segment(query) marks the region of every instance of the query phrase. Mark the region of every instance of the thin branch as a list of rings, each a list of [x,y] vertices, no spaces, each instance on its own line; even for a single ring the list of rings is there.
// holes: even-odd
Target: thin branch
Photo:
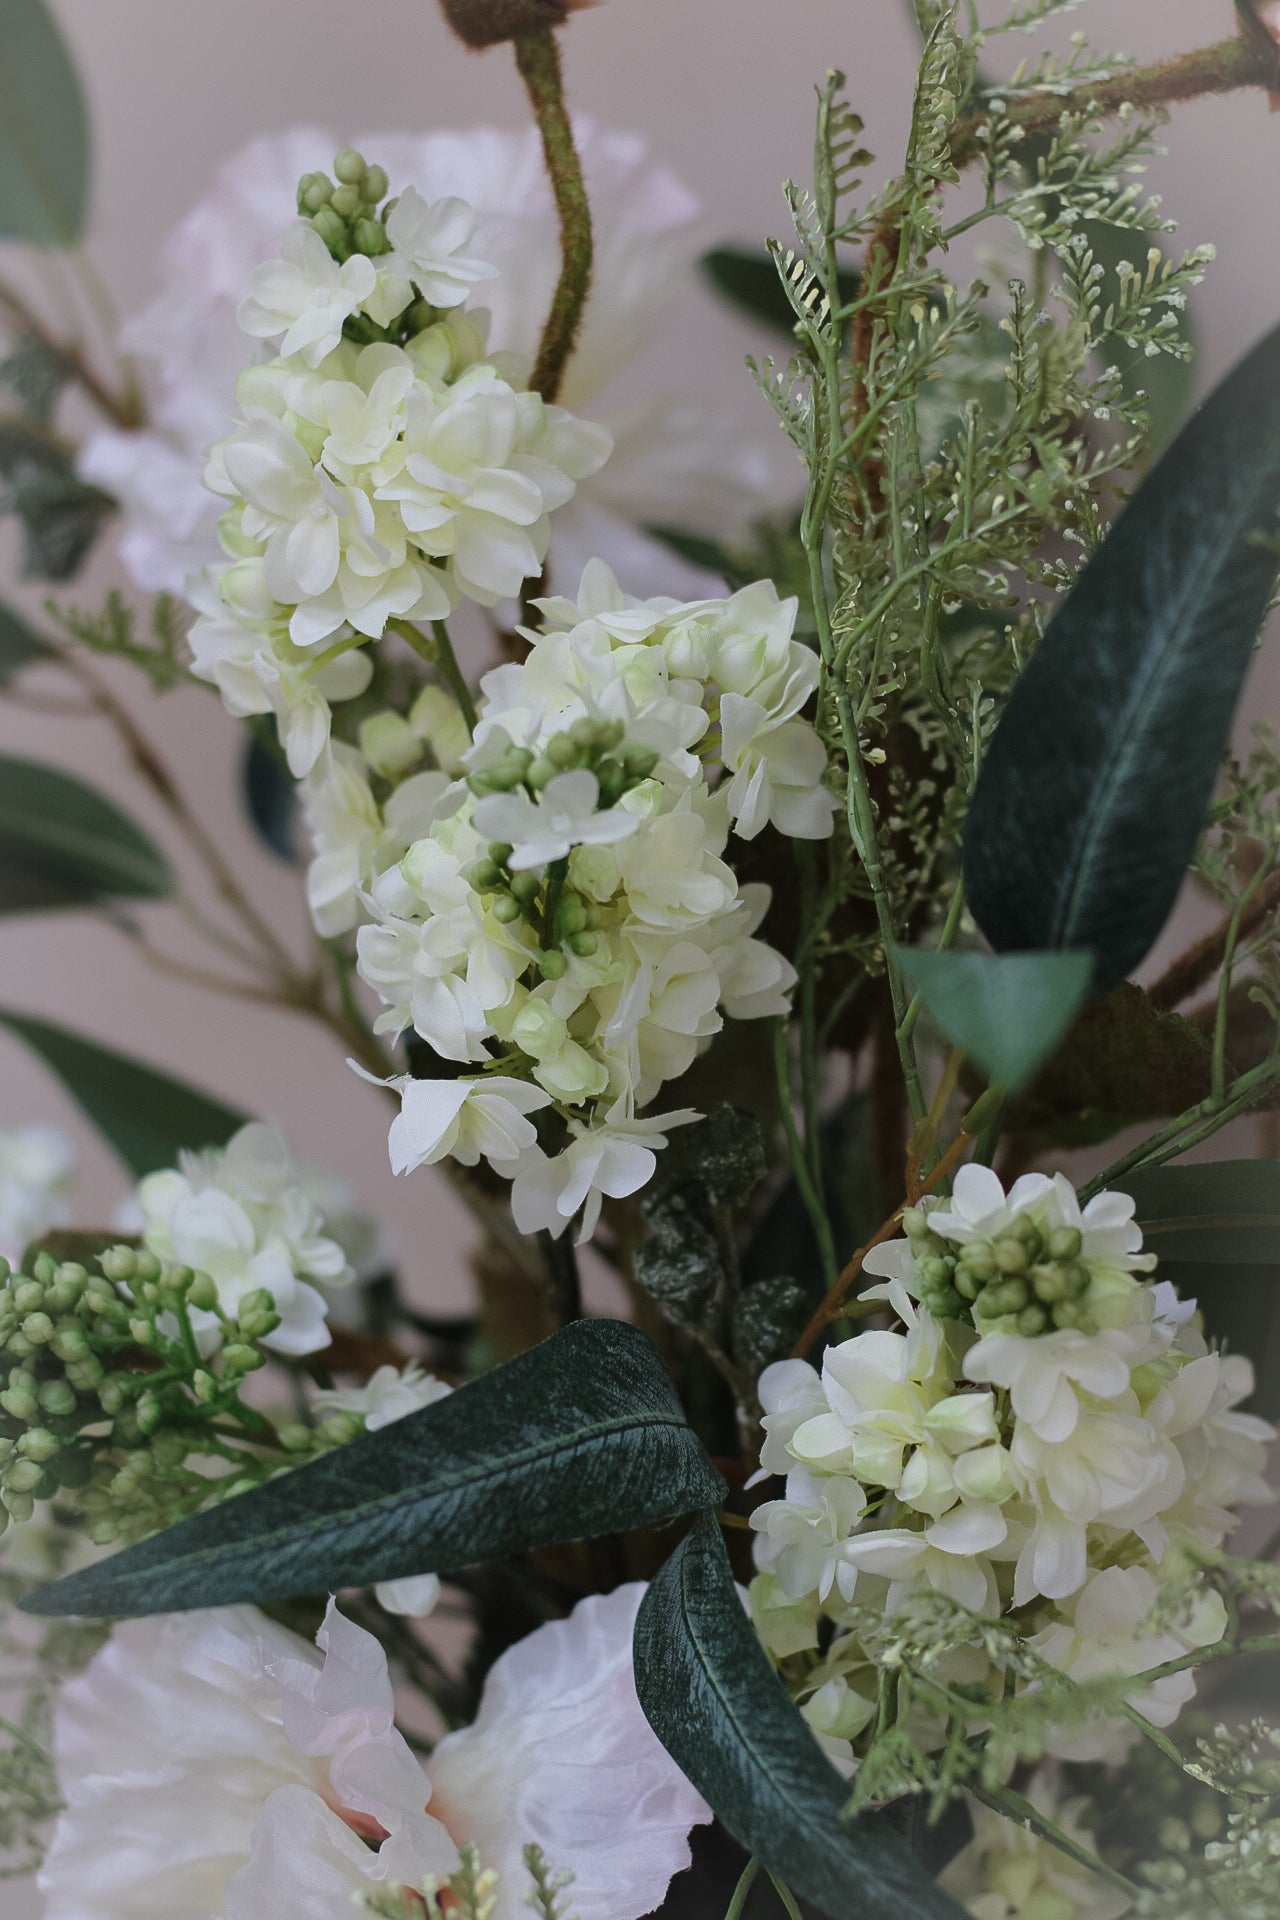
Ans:
[[[70,375],[84,390],[103,414],[124,431],[135,428],[143,424],[143,415],[136,397],[114,393],[91,366],[83,353],[75,344],[57,339],[23,296],[6,283],[0,283],[0,311],[5,312],[20,330],[37,338],[45,348],[62,362]]]
[[[1160,1012],[1175,1010],[1214,977],[1222,963],[1231,939],[1235,915],[1234,911],[1180,955],[1159,979],[1147,989],[1148,1000]],[[1280,908],[1280,871],[1268,878],[1240,916],[1236,937],[1244,939],[1261,926],[1271,914]]]

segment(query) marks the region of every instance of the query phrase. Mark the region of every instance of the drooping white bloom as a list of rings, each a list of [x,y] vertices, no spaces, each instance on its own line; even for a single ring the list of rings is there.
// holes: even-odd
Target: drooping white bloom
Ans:
[[[421,1080],[402,1075],[389,1082],[401,1096],[401,1113],[391,1124],[389,1146],[392,1171],[400,1175],[451,1157],[470,1167],[485,1158],[495,1170],[511,1177],[522,1155],[536,1150],[537,1130],[527,1116],[552,1104],[545,1090],[509,1076],[493,1075],[475,1078]]]
[[[515,1170],[511,1200],[513,1216],[521,1233],[546,1231],[558,1238],[581,1211],[578,1242],[589,1239],[597,1224],[604,1198],[625,1198],[640,1190],[654,1174],[657,1150],[666,1145],[668,1131],[702,1117],[692,1109],[638,1118],[606,1118],[602,1124],[590,1128],[571,1122],[572,1143],[554,1158],[531,1146]]]
[[[778,490],[769,441],[739,442],[696,394],[665,389],[679,358],[664,354],[651,402],[615,397],[610,382],[652,342],[666,313],[697,294],[693,266],[703,247],[693,198],[671,174],[651,161],[638,137],[581,123],[574,129],[597,219],[595,267],[590,305],[563,396],[566,405],[607,423],[616,446],[613,458],[557,517],[551,559],[555,580],[573,580],[593,553],[602,553],[647,592],[706,593],[715,583],[643,531],[653,524],[679,525],[713,536],[740,538]],[[317,129],[298,129],[254,142],[223,165],[213,186],[168,239],[160,264],[160,293],[126,328],[121,343],[141,373],[149,426],[134,432],[99,431],[84,450],[82,471],[122,501],[122,558],[140,587],[181,592],[188,575],[217,559],[216,512],[200,482],[206,450],[224,432],[250,348],[234,317],[254,270],[280,255],[283,237],[295,221],[299,176],[331,165],[339,140]],[[393,305],[414,267],[433,278],[425,296],[441,308],[474,286],[493,315],[491,347],[531,364],[560,265],[556,215],[536,134],[476,128],[407,138],[370,133],[356,143],[408,186],[389,218],[388,231],[404,269],[381,257],[377,292]],[[475,211],[475,237],[463,232],[462,216],[440,209],[460,200]],[[478,281],[480,265],[496,266],[500,278]]]
[[[68,1224],[78,1169],[77,1157],[71,1141],[53,1126],[31,1125],[0,1132],[0,1255],[16,1264],[25,1248],[50,1230]]]
[[[325,1220],[313,1194],[300,1178],[282,1136],[274,1127],[252,1122],[239,1130],[224,1148],[181,1154],[179,1168],[147,1175],[138,1188],[145,1244],[160,1257],[189,1265],[213,1278],[222,1312],[234,1316],[244,1295],[262,1287],[271,1295],[282,1322],[262,1343],[286,1354],[315,1352],[329,1343],[326,1299],[313,1282],[335,1288],[355,1278],[342,1245],[327,1233]],[[218,1323],[212,1314],[202,1317],[202,1332],[216,1338]]]
[[[688,1832],[710,1812],[664,1751],[639,1710],[631,1668],[631,1630],[643,1588],[634,1585],[582,1602],[570,1619],[545,1626],[502,1656],[489,1675],[475,1725],[446,1737],[423,1768],[395,1727],[391,1684],[381,1646],[331,1605],[320,1639],[323,1661],[305,1643],[248,1607],[122,1624],[83,1674],[63,1687],[57,1710],[56,1754],[65,1806],[40,1878],[49,1920],[132,1920],[146,1912],[174,1920],[345,1920],[359,1894],[451,1872],[460,1842],[471,1841],[503,1877],[493,1920],[520,1920],[527,1883],[520,1852],[531,1841],[574,1874],[574,1905],[583,1920],[636,1920],[660,1903],[671,1876],[689,1863]]]
[[[490,840],[509,843],[513,850],[507,863],[514,872],[536,869],[566,857],[574,845],[613,845],[634,833],[640,824],[638,817],[619,808],[599,809],[599,782],[593,773],[581,768],[553,776],[535,797],[518,792],[488,795],[477,803],[474,820],[477,831]]]

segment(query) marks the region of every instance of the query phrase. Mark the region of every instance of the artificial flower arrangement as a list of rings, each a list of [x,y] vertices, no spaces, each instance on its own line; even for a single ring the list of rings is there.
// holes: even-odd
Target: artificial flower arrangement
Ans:
[[[137,1188],[116,1230],[75,1231],[65,1149],[40,1128],[0,1139],[0,1216],[13,1253],[0,1292],[0,1560],[11,1711],[0,1724],[0,1845],[38,1875],[48,1920],[419,1920],[769,1914],[994,1920],[1261,1920],[1280,1911],[1280,1724],[1264,1710],[1280,1637],[1280,1572],[1229,1549],[1242,1509],[1264,1503],[1275,1381],[1256,1379],[1280,1234],[1275,1160],[1184,1160],[1230,1121],[1280,1103],[1280,747],[1270,729],[1238,760],[1228,730],[1279,567],[1280,331],[1270,334],[1185,423],[1189,295],[1211,252],[1176,253],[1139,177],[1168,107],[1203,92],[1280,85],[1275,8],[1241,8],[1236,37],[1148,71],[1085,44],[1010,65],[1005,46],[1069,6],[914,0],[922,51],[902,170],[879,189],[839,73],[820,86],[813,184],[786,188],[791,232],[763,258],[721,249],[709,269],[782,343],[749,383],[799,455],[802,501],[769,500],[759,451],[667,395],[610,428],[608,386],[688,266],[689,195],[628,137],[569,121],[558,56],[572,0],[444,0],[449,28],[520,67],[534,127],[341,142],[306,130],[249,148],[171,241],[161,297],[126,327],[108,375],[8,288],[0,471],[34,576],[67,582],[105,527],[147,600],[0,618],[0,675],[19,704],[59,679],[116,731],[222,901],[193,985],[273,1003],[341,1038],[355,1070],[385,1089],[393,1170],[444,1169],[483,1228],[473,1315],[448,1320],[405,1296],[386,1238],[339,1179],[295,1160],[277,1129],[77,1032],[4,1011],[119,1151]],[[60,770],[0,761],[3,909],[98,906],[148,951],[130,906],[186,894],[170,863],[117,807]],[[203,682],[245,727],[250,810],[304,887],[316,944],[300,962],[242,885],[99,655],[167,687]],[[0,231],[41,248],[69,246],[84,219],[84,143],[75,75],[41,0],[7,0],[5,65],[57,114],[0,122]],[[1190,871],[1217,909],[1211,928],[1158,977],[1134,983]],[[617,1314],[584,1313],[580,1245],[616,1275]],[[81,446],[54,424],[69,385],[102,419]],[[491,660],[475,685],[454,638],[482,630]]]

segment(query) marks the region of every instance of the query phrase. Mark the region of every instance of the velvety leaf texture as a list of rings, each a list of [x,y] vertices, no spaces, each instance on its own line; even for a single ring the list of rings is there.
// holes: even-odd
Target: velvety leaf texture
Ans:
[[[62,36],[44,0],[0,0],[0,237],[47,247],[69,247],[79,239],[84,225],[88,185],[88,134],[82,91]]]
[[[178,1524],[106,1561],[39,1590],[25,1604],[31,1612],[122,1616],[271,1599],[483,1564],[531,1549],[670,1520],[723,1499],[726,1488],[689,1427],[653,1346],[640,1331],[619,1321],[575,1322],[528,1352],[438,1402],[281,1477]]]
[[[180,1149],[221,1146],[249,1117],[156,1068],[103,1047],[76,1032],[45,1021],[0,1009],[0,1021],[42,1057],[136,1178],[175,1165]]]
[[[899,948],[896,953],[903,972],[947,1038],[971,1057],[995,1083],[1015,1091],[1025,1086],[1060,1041],[1087,993],[1092,967],[1089,955],[1077,953],[1014,953],[994,956],[975,952],[932,951]]]
[[[39,762],[0,756],[0,913],[86,905],[105,897],[162,898],[172,890],[173,878],[167,860],[114,804],[74,778]]]
[[[1229,1265],[1280,1262],[1280,1165],[1267,1161],[1226,1161],[1139,1169],[1122,1178],[1119,1185],[1134,1197],[1146,1244],[1163,1262],[1202,1261]]]
[[[962,1910],[923,1870],[901,1837],[881,1819],[839,1820],[847,1793],[775,1673],[741,1603],[718,1527],[711,1515],[703,1515],[649,1587],[635,1624],[636,1687],[645,1714],[664,1745],[734,1837],[801,1896],[838,1920],[962,1920]]]
[[[1143,483],[1057,613],[1012,692],[982,767],[965,834],[966,897],[977,922],[996,951],[1071,949],[1095,954],[1094,993],[1106,993],[1145,956],[1168,916],[1198,839],[1237,698],[1276,574],[1276,552],[1268,544],[1280,499],[1280,329],[1274,330],[1219,386]]]

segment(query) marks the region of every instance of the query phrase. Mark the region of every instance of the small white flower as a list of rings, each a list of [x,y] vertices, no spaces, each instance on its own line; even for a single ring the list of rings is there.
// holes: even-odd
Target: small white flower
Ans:
[[[701,1116],[691,1109],[635,1119],[607,1119],[602,1126],[586,1127],[573,1121],[571,1144],[559,1154],[551,1157],[531,1147],[515,1172],[511,1204],[517,1227],[524,1233],[547,1231],[557,1238],[581,1210],[582,1219],[577,1238],[580,1243],[590,1238],[598,1221],[604,1197],[624,1198],[644,1187],[656,1169],[656,1151],[667,1144],[667,1129],[697,1121]]]
[[[249,292],[236,313],[241,330],[258,339],[280,339],[282,354],[301,353],[309,366],[315,367],[340,343],[344,321],[358,311],[363,300],[372,293],[377,279],[372,260],[356,254],[339,266],[309,222],[299,222],[287,231],[281,244],[281,257],[256,268],[249,280]]]
[[[760,1505],[752,1512],[750,1524],[756,1533],[755,1560],[760,1570],[774,1573],[787,1597],[797,1601],[815,1593],[824,1603],[835,1587],[845,1601],[851,1600],[856,1573],[846,1554],[865,1514],[867,1503],[864,1489],[851,1478],[815,1475],[800,1467],[793,1467],[787,1478],[785,1498]]]
[[[1078,1867],[1061,1849],[1028,1827],[972,1800],[973,1837],[941,1874],[940,1883],[974,1920],[1115,1920],[1129,1909],[1128,1897],[1107,1887],[1097,1876]],[[1096,1852],[1096,1843],[1086,1819],[1092,1808],[1085,1799],[1065,1800],[1051,1777],[1043,1769],[1026,1785],[1025,1796],[1037,1811],[1085,1851]]]
[[[401,1113],[391,1124],[389,1143],[392,1171],[402,1175],[450,1156],[465,1165],[475,1165],[483,1157],[498,1171],[510,1176],[522,1155],[536,1150],[536,1128],[526,1115],[551,1105],[551,1096],[541,1088],[508,1076],[494,1075],[475,1079],[425,1080],[401,1076],[388,1082],[401,1094]]]
[[[54,1228],[68,1224],[78,1170],[77,1157],[71,1141],[54,1126],[29,1125],[0,1133],[0,1254],[16,1263],[28,1245]]]
[[[944,1594],[976,1614],[995,1613],[997,1606],[995,1579],[987,1555],[1004,1545],[1009,1533],[1005,1516],[999,1508],[962,1504],[918,1533],[897,1527],[872,1530],[846,1542],[843,1551],[848,1587],[846,1598],[852,1598],[856,1576],[860,1572],[889,1579],[890,1584],[885,1606],[891,1611],[911,1592],[922,1584]]]
[[[498,279],[498,269],[484,260],[467,257],[460,251],[472,241],[477,223],[473,210],[464,200],[448,197],[430,205],[411,185],[399,195],[386,220],[386,232],[392,248],[391,269],[412,281],[424,298],[437,308],[452,308],[466,301],[474,285]]]
[[[514,848],[507,864],[515,871],[534,870],[566,856],[574,845],[613,845],[633,834],[640,824],[636,816],[616,808],[598,810],[599,784],[596,775],[587,769],[574,769],[554,775],[534,798],[522,792],[490,794],[477,801],[474,816],[476,830],[488,840],[508,843]]]

